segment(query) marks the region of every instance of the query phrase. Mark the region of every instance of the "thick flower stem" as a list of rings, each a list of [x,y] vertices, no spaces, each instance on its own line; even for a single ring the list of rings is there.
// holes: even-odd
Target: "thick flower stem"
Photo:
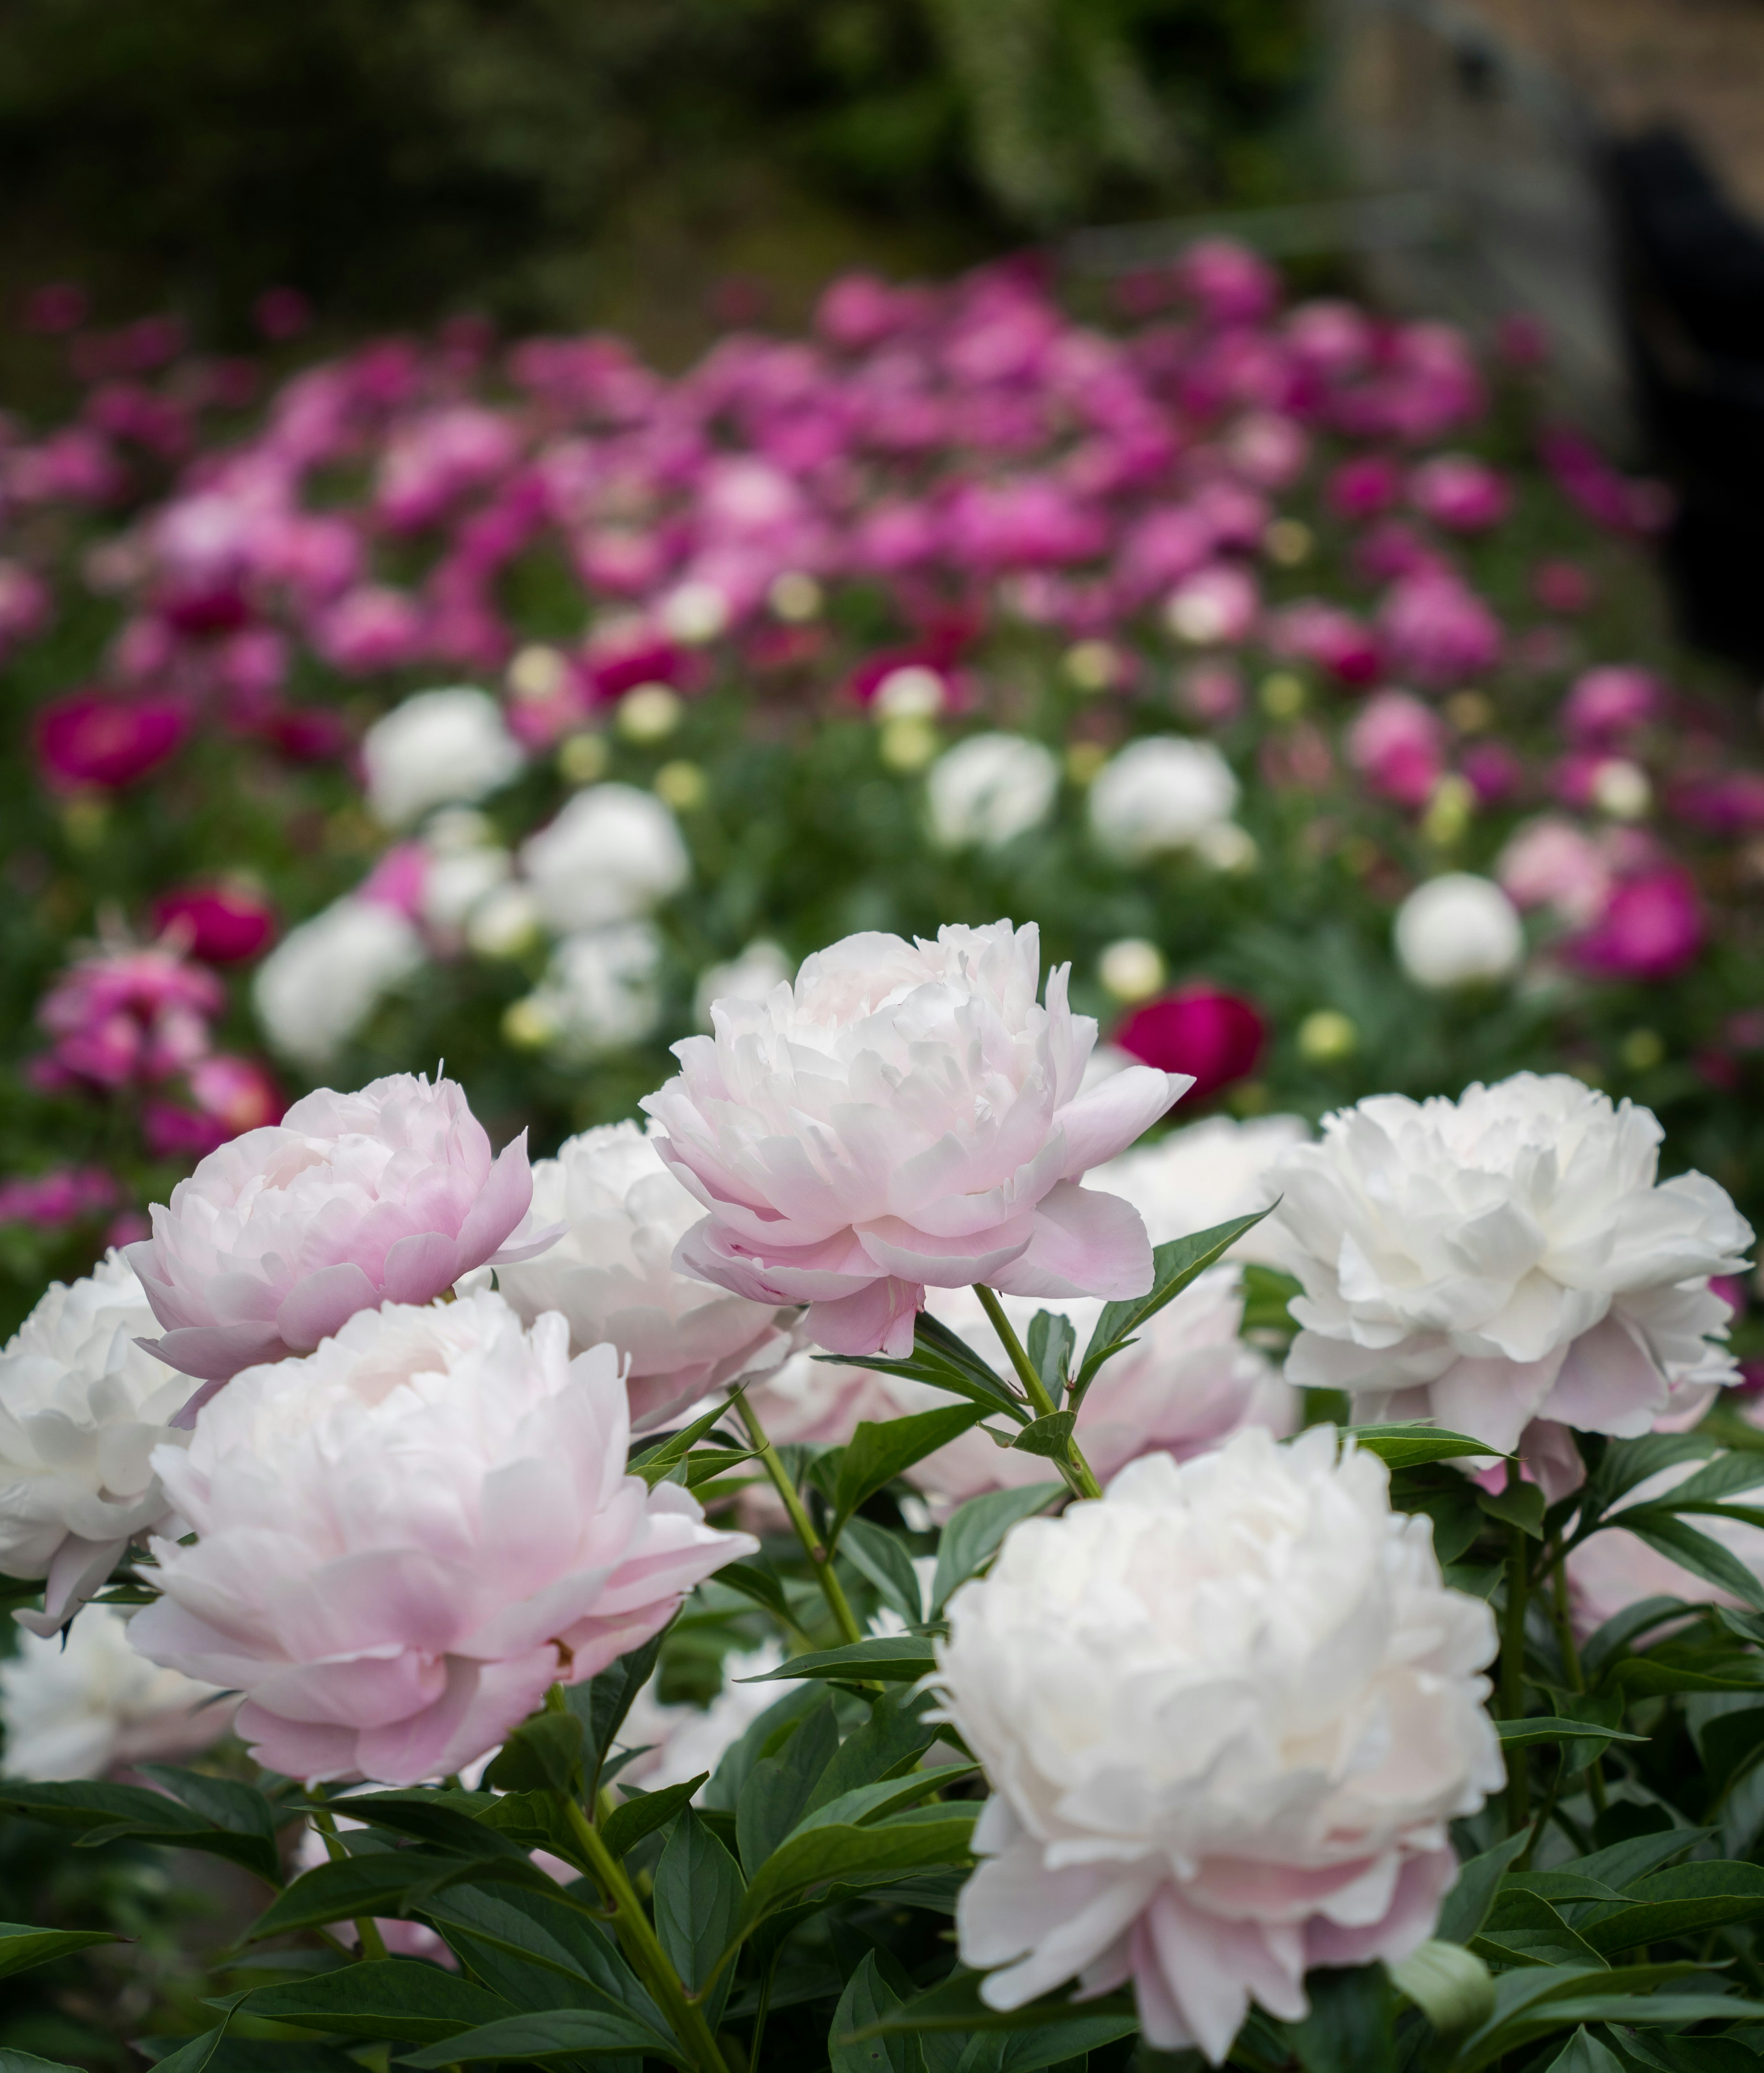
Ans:
[[[641,1904],[620,1865],[573,1796],[567,1793],[556,1795],[576,1842],[614,1914],[614,1927],[633,1966],[662,2006],[677,2038],[701,2073],[728,2073],[702,2007],[687,1992],[662,1949]]]
[[[1567,1576],[1559,1543],[1552,1545],[1550,1567],[1552,1572],[1548,1602],[1569,1690],[1577,1693],[1585,1691],[1585,1677],[1573,1631],[1568,1593]],[[1607,1803],[1601,1757],[1595,1757],[1587,1768],[1588,1792],[1596,1812],[1604,1812]]]
[[[1524,1712],[1524,1663],[1525,1629],[1529,1587],[1529,1558],[1523,1528],[1512,1527],[1507,1566],[1506,1599],[1500,1660],[1501,1716],[1510,1721],[1523,1718]],[[1529,1788],[1528,1754],[1525,1745],[1515,1743],[1507,1746],[1509,1832],[1515,1832],[1529,1820]]]
[[[353,1918],[361,1955],[364,1959],[385,1960],[389,1954],[377,1923],[370,1916]],[[328,1856],[332,1861],[342,1861],[348,1853],[338,1835],[334,1819],[328,1810],[315,1805],[311,1812],[313,1822],[324,1840]],[[316,1799],[321,1788],[313,1787],[308,1795]]]
[[[784,1506],[810,1562],[844,1642],[860,1642],[864,1637],[835,1571],[830,1554],[819,1538],[792,1480],[744,1395],[737,1393],[733,1401],[759,1458]]]
[[[1057,1408],[1008,1318],[995,1292],[983,1285],[975,1284],[975,1291],[1000,1340],[1037,1418],[1053,1415]],[[1096,1499],[1102,1495],[1100,1485],[1074,1437],[1069,1436],[1054,1462],[1077,1497]]]

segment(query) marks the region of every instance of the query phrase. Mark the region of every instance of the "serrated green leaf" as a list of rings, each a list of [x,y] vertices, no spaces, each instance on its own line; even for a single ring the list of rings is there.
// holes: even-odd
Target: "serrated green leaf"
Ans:
[[[0,1978],[6,1977],[95,1945],[125,1940],[111,1931],[45,1930],[28,1925],[0,1923]]]
[[[790,1658],[778,1670],[740,1682],[752,1684],[811,1678],[852,1681],[916,1682],[935,1667],[931,1641],[916,1635],[872,1638],[833,1650],[809,1652]]]
[[[1011,1527],[1065,1494],[1063,1482],[1053,1482],[986,1493],[959,1506],[946,1525],[940,1539],[932,1593],[932,1615],[938,1617],[954,1590],[989,1560]]]
[[[246,1997],[242,2007],[252,2016],[340,2035],[427,2044],[517,2013],[503,1999],[450,1972],[418,1960],[396,1958],[352,1964],[295,1984],[258,1989]]]

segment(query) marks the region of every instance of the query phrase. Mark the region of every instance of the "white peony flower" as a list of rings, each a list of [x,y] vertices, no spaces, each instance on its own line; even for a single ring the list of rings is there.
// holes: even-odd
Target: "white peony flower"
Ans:
[[[1284,1448],[1255,1430],[1185,1466],[1154,1454],[1123,1470],[1102,1498],[1014,1528],[989,1576],[955,1593],[937,1671],[948,1718],[980,1758],[993,1789],[975,1832],[981,1865],[958,1899],[960,1956],[990,1972],[981,1993],[991,2007],[1016,2007],[1076,1976],[1088,1993],[1133,1981],[1147,2042],[1164,2050],[1192,2045],[1222,2063],[1253,1999],[1281,2020],[1303,2018],[1308,1968],[1401,1960],[1428,1937],[1457,1869],[1447,1828],[1504,1781],[1498,1741],[1483,1706],[1496,1632],[1486,1604],[1443,1588],[1426,1519],[1391,1512],[1384,1468],[1321,1427]]]
[[[1517,969],[1524,953],[1524,935],[1518,911],[1505,892],[1494,880],[1467,872],[1451,872],[1425,881],[1408,895],[1398,910],[1393,926],[1393,941],[1399,963],[1414,983],[1430,991],[1505,979]]]
[[[558,1050],[567,1056],[586,1061],[640,1042],[653,1033],[660,1020],[659,975],[663,955],[662,941],[650,924],[633,921],[582,931],[567,937],[556,946],[547,971],[531,999]]]
[[[1088,810],[1090,830],[1099,848],[1121,862],[1139,862],[1160,853],[1186,848],[1204,848],[1221,827],[1230,823],[1239,797],[1239,784],[1224,757],[1212,744],[1177,736],[1143,738],[1125,747],[1105,765],[1090,788]]]
[[[1712,1339],[1725,1336],[1729,1308],[1708,1288],[1709,1276],[1740,1271],[1753,1234],[1721,1186],[1696,1173],[1655,1183],[1661,1128],[1651,1111],[1611,1099],[1569,1076],[1521,1074],[1491,1087],[1473,1084],[1459,1100],[1379,1095],[1325,1119],[1321,1144],[1295,1148],[1270,1172],[1267,1185],[1284,1195],[1276,1218],[1296,1247],[1287,1263],[1305,1286],[1292,1311],[1302,1326],[1287,1366],[1295,1384],[1352,1391],[1357,1420],[1429,1418],[1506,1452],[1534,1419],[1632,1437],[1731,1370]]]
[[[999,848],[1046,819],[1057,796],[1060,781],[1060,764],[1048,748],[1027,736],[1002,732],[987,732],[968,737],[938,758],[926,777],[926,807],[932,838],[938,847],[951,850],[975,847]]]
[[[423,872],[421,904],[422,919],[429,928],[443,938],[456,938],[488,900],[506,887],[512,873],[513,859],[509,851],[498,846],[488,845],[446,850],[431,855]]]
[[[53,1634],[75,1607],[101,1585],[134,1535],[163,1523],[169,1506],[149,1461],[155,1445],[186,1440],[169,1427],[196,1385],[137,1343],[158,1326],[134,1270],[113,1251],[88,1276],[69,1285],[53,1282],[0,1356],[0,1570],[17,1576],[47,1578],[44,1613],[19,1614],[23,1625]]]
[[[533,1209],[513,1242],[534,1230],[564,1226],[564,1237],[538,1258],[496,1270],[500,1292],[530,1324],[543,1311],[559,1311],[568,1321],[573,1350],[608,1341],[628,1358],[633,1428],[650,1428],[721,1384],[776,1365],[789,1350],[791,1314],[729,1294],[674,1269],[674,1247],[701,1215],[700,1205],[664,1164],[641,1127],[627,1122],[589,1130],[565,1143],[556,1158],[534,1163]]]
[[[800,1688],[803,1680],[791,1679],[768,1683],[743,1682],[767,1676],[783,1663],[782,1651],[776,1642],[766,1642],[751,1652],[732,1654],[723,1660],[723,1688],[707,1708],[661,1701],[653,1678],[638,1693],[617,1737],[620,1747],[646,1750],[620,1771],[617,1784],[639,1786],[649,1792],[685,1782],[704,1771],[714,1774],[723,1755],[763,1712]]]
[[[188,1758],[207,1748],[229,1730],[233,1710],[214,1688],[150,1663],[130,1645],[128,1617],[110,1605],[88,1605],[74,1620],[64,1645],[60,1635],[21,1637],[16,1656],[0,1663],[0,1721],[6,1733],[2,1771],[15,1778],[64,1780],[101,1777],[115,1766]]]
[[[643,917],[685,886],[690,876],[690,859],[674,816],[654,794],[620,783],[591,785],[573,796],[552,822],[527,839],[519,858],[546,924],[565,935]]]
[[[289,932],[262,962],[253,979],[252,998],[257,1017],[273,1048],[315,1073],[327,1065],[360,1031],[383,998],[422,967],[427,958],[420,933],[410,920],[389,905],[347,896]]]
[[[762,1000],[780,983],[788,984],[794,976],[795,964],[775,942],[758,938],[747,946],[736,959],[707,968],[700,976],[694,993],[694,1019],[700,1030],[710,1031],[712,1028],[711,1007],[719,999]]]
[[[422,692],[408,698],[369,729],[361,744],[369,806],[383,825],[396,827],[414,821],[433,808],[482,798],[509,781],[525,764],[525,753],[507,729],[498,704],[482,690],[461,686]]]

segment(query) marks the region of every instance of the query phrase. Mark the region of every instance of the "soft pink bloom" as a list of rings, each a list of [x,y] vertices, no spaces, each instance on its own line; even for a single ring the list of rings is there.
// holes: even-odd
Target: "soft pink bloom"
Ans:
[[[1704,945],[1706,929],[1694,880],[1681,867],[1663,865],[1618,883],[1594,924],[1568,946],[1566,954],[1584,972],[1601,979],[1658,983],[1676,975],[1695,961]]]
[[[1480,532],[1501,522],[1511,504],[1511,491],[1500,473],[1472,456],[1449,452],[1435,456],[1417,466],[1409,479],[1409,498],[1415,509],[1437,524],[1455,531]]]
[[[1675,814],[1707,834],[1727,839],[1753,835],[1764,830],[1764,771],[1738,769],[1717,774],[1688,776],[1673,784],[1669,801]]]
[[[74,1222],[113,1206],[120,1197],[117,1182],[110,1174],[100,1168],[65,1167],[38,1175],[0,1179],[0,1223],[18,1222],[52,1226]]]
[[[251,1131],[211,1153],[153,1214],[154,1236],[129,1251],[164,1334],[156,1349],[169,1364],[213,1386],[192,1400],[196,1405],[244,1366],[310,1351],[357,1311],[388,1302],[427,1303],[472,1269],[509,1256],[499,1250],[528,1210],[533,1189],[524,1133],[493,1160],[488,1140],[455,1082],[401,1075],[379,1079],[352,1095],[324,1089],[294,1104],[280,1124]],[[527,1258],[555,1236],[546,1234],[513,1251]]]
[[[1604,909],[1613,884],[1611,867],[1601,846],[1577,825],[1551,814],[1524,823],[1511,838],[1495,863],[1495,877],[1509,896],[1520,908],[1548,906],[1571,924],[1582,927],[1593,921]]]
[[[1216,563],[1197,571],[1177,585],[1164,606],[1165,621],[1180,638],[1197,645],[1233,645],[1247,638],[1259,612],[1259,599],[1253,575],[1236,564]]]
[[[1609,744],[1659,717],[1664,704],[1664,686],[1652,672],[1634,666],[1607,665],[1586,670],[1574,681],[1560,711],[1560,723],[1571,740],[1581,745]]]
[[[366,674],[404,666],[415,660],[421,651],[423,635],[422,616],[418,604],[406,593],[385,586],[367,583],[348,591],[323,614],[312,631],[313,645],[322,658],[347,674]]]
[[[264,896],[237,884],[224,883],[211,885],[191,885],[161,896],[153,905],[154,927],[162,934],[175,928],[187,943],[189,954],[210,963],[231,963],[253,958],[266,946],[276,931],[276,911]]]
[[[1309,372],[1337,380],[1357,370],[1368,357],[1373,348],[1373,326],[1365,312],[1350,303],[1333,300],[1319,300],[1302,304],[1292,311],[1286,322],[1286,341],[1295,358]]]
[[[1347,735],[1348,760],[1362,773],[1370,790],[1413,810],[1424,806],[1435,792],[1445,769],[1445,729],[1433,711],[1407,692],[1390,689],[1376,694],[1356,717]]]
[[[1280,278],[1269,264],[1248,247],[1226,237],[1204,238],[1188,249],[1175,269],[1181,284],[1211,321],[1219,324],[1256,324],[1267,318],[1279,304]]]
[[[1524,791],[1527,777],[1527,765],[1517,752],[1508,744],[1494,740],[1469,742],[1461,751],[1459,759],[1460,771],[1472,787],[1478,803],[1485,807],[1506,804]]]
[[[1372,632],[1351,612],[1320,599],[1302,599],[1281,608],[1269,627],[1270,644],[1276,653],[1300,657],[1329,672],[1350,687],[1363,687],[1376,681],[1383,668],[1380,648]]]
[[[395,843],[384,851],[353,896],[372,905],[389,908],[408,919],[416,920],[423,910],[425,889],[434,859],[430,849],[420,841],[409,840]]]
[[[1504,645],[1501,624],[1485,602],[1457,579],[1445,572],[1423,572],[1400,578],[1389,592],[1379,612],[1379,629],[1395,668],[1428,689],[1445,689],[1461,682],[1495,665]]]
[[[53,598],[47,583],[36,573],[16,562],[0,559],[0,657],[19,644],[32,640],[46,629],[53,615]]]
[[[462,495],[490,481],[507,470],[518,456],[519,441],[513,427],[504,417],[480,406],[460,403],[421,417],[398,427],[382,451],[374,492],[375,508],[384,522],[397,531],[416,530],[437,521]]]
[[[904,315],[910,314],[911,301],[877,276],[862,271],[839,276],[823,292],[815,311],[815,328],[831,344],[845,352],[859,352],[876,346],[900,324]]]
[[[1251,412],[1239,422],[1225,442],[1232,465],[1245,480],[1261,488],[1276,491],[1289,486],[1303,472],[1309,457],[1310,439],[1302,426],[1289,415],[1267,410]]]
[[[104,1089],[166,1079],[192,1063],[208,1049],[208,1021],[224,1006],[225,993],[212,974],[188,963],[165,947],[103,949],[76,960],[56,983],[37,1008],[37,1020],[56,1039],[38,1081],[51,1086],[82,1082]]]
[[[1379,517],[1393,507],[1401,493],[1402,479],[1400,467],[1394,459],[1376,452],[1355,455],[1339,464],[1331,474],[1325,488],[1325,501],[1332,513],[1346,520],[1359,521]]]
[[[182,707],[167,699],[119,700],[96,691],[80,691],[43,709],[36,723],[36,748],[44,776],[52,785],[118,789],[136,781],[170,759],[181,747],[188,731],[188,715]]]
[[[198,1535],[195,1547],[155,1541],[162,1597],[135,1621],[131,1638],[144,1655],[245,1695],[236,1725],[262,1763],[307,1780],[367,1777],[398,1786],[455,1770],[485,1754],[538,1704],[550,1684],[588,1679],[665,1626],[688,1589],[756,1543],[706,1527],[697,1502],[675,1484],[650,1490],[626,1471],[629,1420],[618,1356],[604,1345],[570,1359],[564,1320],[548,1313],[528,1332],[501,1298],[485,1292],[427,1309],[396,1304],[357,1314],[307,1358],[250,1368],[204,1412],[188,1451],[162,1446],[153,1457],[176,1512]]]
[[[872,933],[854,936],[805,960],[792,989],[780,986],[764,1001],[727,1000],[713,1009],[715,1032],[674,1046],[682,1071],[643,1103],[664,1132],[655,1148],[710,1214],[680,1242],[680,1266],[756,1303],[809,1303],[808,1331],[832,1352],[905,1354],[926,1287],[982,1282],[1015,1294],[1129,1296],[1150,1286],[1150,1248],[1140,1218],[1126,1203],[1077,1185],[1086,1169],[1121,1151],[1169,1107],[1187,1082],[1148,1067],[1133,1067],[1079,1093],[1097,1025],[1070,1012],[1065,966],[1049,975],[1046,1006],[1038,1005],[1039,931],[1001,921],[982,929],[946,925],[934,943]]]

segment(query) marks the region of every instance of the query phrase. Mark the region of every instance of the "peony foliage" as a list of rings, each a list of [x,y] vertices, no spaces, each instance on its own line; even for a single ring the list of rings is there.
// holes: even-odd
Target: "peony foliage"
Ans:
[[[1125,1148],[1181,1083],[1127,1068],[1076,1093],[1097,1031],[1005,921],[917,943],[860,933],[753,1002],[731,997],[648,1127],[590,1134],[514,1186],[451,1082],[316,1094],[287,1125],[210,1154],[183,1200],[225,1205],[237,1267],[203,1266],[211,1307],[244,1314],[324,1251],[381,1278],[305,1351],[279,1337],[193,1374],[105,1321],[150,1313],[120,1260],[46,1296],[0,1373],[38,1469],[0,1487],[0,1518],[40,1575],[59,1501],[69,1535],[89,1522],[113,1457],[152,1501],[114,1512],[120,1557],[94,1603],[55,1605],[0,1682],[8,1814],[92,1846],[208,1853],[253,1894],[195,2029],[152,2039],[167,2064],[668,2065],[694,2073],[793,2067],[1199,2067],[1725,2073],[1764,2036],[1754,1927],[1764,1918],[1764,1525],[1759,1440],[1733,1383],[1722,1292],[1751,1234],[1714,1181],[1656,1178],[1657,1123],[1571,1081],[1519,1078],[1424,1106],[1383,1096],[1325,1122],[1208,1120]],[[867,1350],[816,1345],[814,1284],[736,1296],[703,1228],[740,1201],[763,1267],[766,1221],[842,1218],[849,1259],[890,1212],[868,1152],[889,1118],[941,1185],[908,1176],[921,1223],[987,1233],[968,1287],[918,1283],[875,1316]],[[1021,1287],[1041,1205],[1089,1179],[1088,1273]],[[385,1263],[411,1229],[460,1285],[401,1302]],[[0,1926],[0,1964],[54,1962],[93,1936]]]

